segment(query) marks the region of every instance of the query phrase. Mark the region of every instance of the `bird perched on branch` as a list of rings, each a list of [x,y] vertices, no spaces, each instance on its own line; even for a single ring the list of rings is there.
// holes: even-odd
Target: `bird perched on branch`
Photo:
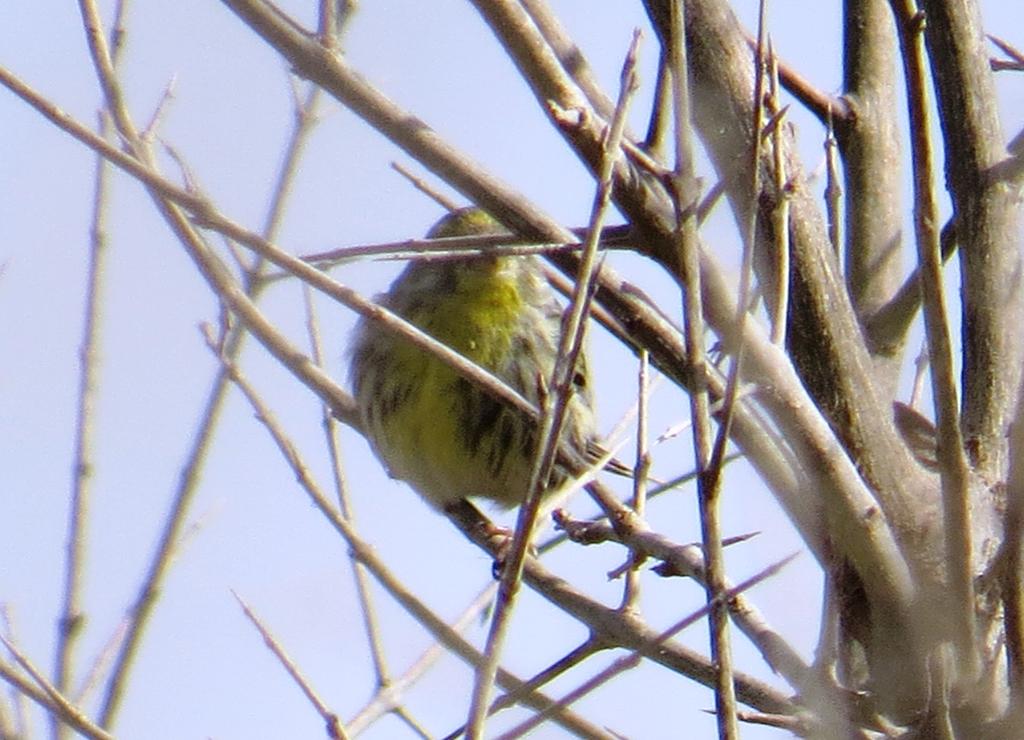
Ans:
[[[373,449],[392,476],[406,481],[430,503],[443,510],[471,496],[489,499],[508,509],[525,501],[536,448],[537,425],[523,413],[494,397],[431,353],[364,316],[356,328],[351,355],[351,378],[364,429]],[[411,262],[378,302],[437,340],[491,372],[539,409],[556,361],[562,310],[547,283],[537,257],[491,254],[485,253]],[[560,442],[571,450],[584,455],[596,448],[593,406],[585,358],[581,354],[573,380]],[[465,207],[444,217],[427,234],[432,238],[506,233],[504,228],[481,209]],[[565,475],[556,467],[554,483]]]

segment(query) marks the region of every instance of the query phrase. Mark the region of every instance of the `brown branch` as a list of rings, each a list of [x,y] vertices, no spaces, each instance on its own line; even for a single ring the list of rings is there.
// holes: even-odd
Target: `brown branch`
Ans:
[[[351,568],[367,643],[376,677],[378,686],[384,687],[392,685],[386,662],[381,630],[366,570],[351,554],[348,559]],[[327,404],[321,403],[322,424],[333,476],[333,482],[341,514],[355,526],[354,510],[343,468],[339,425]],[[306,312],[308,333],[314,361],[322,367],[326,367],[326,363],[312,289],[303,283],[303,301]]]
[[[824,142],[826,165],[826,181],[825,196],[829,238],[836,255],[837,262],[841,262],[844,251],[842,233],[842,210],[840,204],[843,192],[839,170],[839,160],[837,150],[838,145],[835,135],[835,130],[830,116],[826,125],[826,134]]]
[[[990,177],[988,172],[1006,156],[993,75],[989,68],[979,4],[970,0],[922,0],[921,6],[928,18],[924,31],[944,137],[946,176],[959,226],[961,271],[963,370],[962,429],[969,458],[980,471],[998,480],[1005,470],[1006,430],[1016,405],[1024,359],[1024,344],[1019,337],[1019,328],[1024,320],[1024,293],[1022,289],[1021,232],[1021,208],[1016,187]]]
[[[106,214],[110,168],[105,159],[97,155],[88,270],[86,281],[83,335],[79,352],[80,368],[76,419],[72,490],[70,495],[63,596],[55,649],[54,684],[59,692],[69,692],[77,640],[82,636],[85,618],[82,612],[83,585],[93,470],[94,405],[98,391],[101,324],[107,249]],[[117,2],[109,40],[113,69],[117,68],[123,52],[127,5],[126,1]],[[100,136],[110,137],[111,129],[109,117],[101,110],[98,126]],[[68,736],[68,728],[54,717],[54,736],[61,738]]]
[[[323,720],[327,728],[327,735],[332,740],[348,740],[350,736],[336,714],[329,708],[289,656],[280,642],[263,623],[248,604],[232,589],[232,593],[245,615],[257,630],[266,646],[271,651]]]
[[[966,685],[973,684],[980,669],[978,648],[975,641],[974,598],[970,508],[968,485],[968,467],[960,431],[952,343],[946,318],[944,290],[942,281],[937,209],[932,162],[932,146],[927,112],[923,17],[917,12],[914,0],[903,0],[895,4],[905,67],[912,146],[912,165],[914,174],[915,228],[931,370],[932,388],[938,426],[938,455],[941,468],[942,494],[945,527],[947,604],[957,652],[958,679]]]
[[[846,284],[861,325],[892,299],[898,288],[901,276],[903,210],[901,206],[902,170],[893,164],[900,161],[900,136],[897,126],[897,43],[891,8],[886,0],[858,0],[844,3],[844,95],[853,113],[836,131],[844,164],[846,242],[843,246]],[[906,334],[899,334],[886,344],[868,343],[881,399],[891,401],[895,396],[902,358],[902,344]]]
[[[991,34],[986,34],[986,37],[1011,59],[1018,69],[1024,69],[1024,52],[1022,52],[1005,40]]]
[[[417,176],[401,163],[392,161],[391,167],[410,182],[415,188],[426,195],[440,205],[446,210],[450,212],[455,211],[459,206],[455,201],[440,193],[438,189],[427,183],[424,179]]]
[[[772,341],[781,347],[785,347],[786,329],[789,319],[790,263],[789,193],[792,186],[788,179],[784,151],[785,143],[783,135],[787,109],[782,107],[780,97],[778,60],[773,49],[769,43],[768,56],[770,71],[770,106],[774,113],[771,134],[773,160],[772,165],[773,182],[778,199],[772,210],[771,224],[776,254],[776,291],[772,301],[771,333]]]
[[[845,97],[837,97],[826,93],[814,85],[793,67],[782,60],[778,60],[778,74],[782,86],[825,125],[831,118],[836,128],[842,128],[855,122],[856,114]],[[758,42],[756,38],[746,35],[746,41],[751,51],[756,53]]]
[[[737,710],[733,676],[734,670],[727,605],[722,599],[726,586],[724,555],[721,540],[720,500],[724,446],[737,398],[740,357],[738,349],[726,386],[724,408],[717,440],[712,431],[706,377],[705,333],[697,224],[698,194],[695,177],[689,64],[685,27],[685,3],[675,0],[670,5],[671,35],[667,55],[672,73],[672,94],[676,160],[674,178],[678,259],[675,268],[684,282],[683,309],[686,350],[697,376],[697,383],[690,395],[690,411],[693,424],[693,445],[698,474],[698,503],[706,569],[704,583],[709,615],[709,636],[711,657],[718,667],[715,689],[716,712],[719,736],[724,740],[738,737]],[[749,263],[745,258],[745,273],[741,280],[743,285],[749,284]],[[739,306],[747,303],[741,296]]]
[[[559,60],[563,68],[586,97],[588,101],[601,116],[609,120],[614,116],[616,104],[602,89],[596,79],[590,66],[582,52],[562,26],[558,19],[544,0],[522,0],[523,7],[544,38],[547,44]]]
[[[23,694],[48,710],[54,718],[69,725],[85,736],[97,740],[113,740],[113,735],[95,723],[80,709],[71,703],[19,649],[4,635],[0,634],[0,643],[6,648],[29,677],[30,681],[12,667],[0,660],[0,677]]]

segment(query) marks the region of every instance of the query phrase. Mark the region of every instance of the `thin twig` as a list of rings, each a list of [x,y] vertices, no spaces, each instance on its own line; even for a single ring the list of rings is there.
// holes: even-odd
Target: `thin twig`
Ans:
[[[128,621],[126,617],[121,621],[91,662],[89,668],[72,697],[77,704],[88,705],[93,695],[102,684],[103,678],[111,666],[117,653],[125,638],[128,626]]]
[[[922,340],[920,349],[914,361],[914,379],[911,388],[911,392],[908,401],[908,405],[912,408],[917,408],[922,399],[926,377],[926,373],[929,366],[930,359],[927,340]]]
[[[169,80],[149,120],[141,131],[139,135],[141,139],[147,142],[151,142],[154,138],[160,126],[172,100],[174,99],[177,82],[176,76],[172,76]]]
[[[585,247],[575,292],[560,340],[557,359],[550,385],[553,391],[542,417],[538,437],[538,451],[531,474],[527,498],[520,509],[510,552],[503,568],[495,609],[484,652],[486,663],[477,671],[467,724],[467,738],[478,740],[482,737],[489,697],[527,552],[545,481],[554,463],[576,370],[578,357],[582,349],[585,320],[592,295],[591,288],[596,262],[597,248],[605,214],[610,205],[613,163],[619,156],[629,103],[638,86],[635,74],[636,58],[640,36],[638,30],[634,35],[623,66],[621,89],[605,145],[605,161],[599,174],[598,185],[591,216],[590,230]]]
[[[346,723],[352,735],[358,735],[371,724],[386,713],[394,712],[401,708],[399,700],[430,668],[446,655],[445,645],[438,641],[425,650],[406,670],[400,677],[379,686],[373,697]],[[496,583],[490,582],[475,597],[452,624],[452,628],[457,632],[461,633],[472,623],[479,620],[482,613],[489,609],[497,587]]]
[[[0,661],[0,676],[24,694],[49,710],[53,717],[61,720],[88,737],[104,740],[112,740],[113,736],[101,727],[91,721],[83,711],[69,701],[21,651],[9,640],[0,633],[0,641],[12,655],[16,661],[42,691],[42,696],[37,692],[28,690],[30,686],[7,665]]]
[[[327,728],[328,737],[334,740],[348,740],[349,736],[336,713],[331,711],[283,648],[280,643],[266,627],[245,600],[236,592],[232,588],[232,593],[246,616],[259,632],[265,644],[272,652],[324,721]]]
[[[852,115],[850,106],[843,97],[830,95],[819,89],[787,63],[780,61],[778,66],[780,80],[784,88],[798,100],[814,115],[824,124],[830,117],[839,122],[840,126],[845,126]],[[747,43],[755,54],[759,53],[760,38],[756,39],[748,36]]]
[[[327,48],[334,49],[337,43],[338,37],[337,33],[339,25],[337,0],[319,0],[318,27],[318,35],[320,43]]]
[[[749,311],[751,284],[753,276],[753,259],[758,231],[759,207],[757,200],[761,187],[761,165],[764,119],[765,35],[766,31],[764,22],[765,0],[761,0],[759,7],[759,34],[755,65],[755,77],[753,119],[753,135],[751,139],[750,161],[751,165],[751,199],[748,221],[743,235],[743,255],[735,311],[736,335],[739,339],[733,350],[724,399],[725,403],[722,413],[709,468],[713,471],[718,470],[724,453],[738,390],[741,366],[746,344],[743,340]]]
[[[103,92],[107,108],[118,132],[132,154],[127,157],[144,169],[151,165],[153,161],[151,150],[134,124],[127,109],[106,38],[102,30],[102,23],[99,12],[94,0],[78,0],[86,38],[97,77]],[[140,631],[129,630],[128,638],[123,646],[108,683],[108,688],[103,705],[100,722],[105,727],[111,726],[122,695],[127,668],[134,656]],[[137,605],[133,615],[137,625],[146,624],[145,618],[154,603],[155,590],[147,590]],[[160,570],[166,567],[166,560]],[[169,542],[166,551],[170,550]]]
[[[350,554],[348,560],[351,567],[370,653],[379,686],[386,686],[391,682],[384,653],[381,633],[365,568]],[[342,465],[338,423],[327,404],[321,404],[322,423],[329,455],[340,512],[352,526],[356,526],[353,507]],[[319,365],[323,367],[325,362],[312,289],[304,283],[302,292],[313,359]]]
[[[990,34],[986,34],[987,38],[999,48],[1005,54],[1012,59],[1015,64],[1017,69],[1024,69],[1024,53],[1006,41],[1000,38]]]
[[[663,49],[659,58],[658,71],[647,131],[643,145],[643,151],[647,154],[656,162],[664,158],[669,134],[671,130],[671,93],[672,77],[669,71],[667,56],[667,52]],[[655,175],[664,178],[666,173],[666,168],[660,167],[661,171]]]
[[[636,462],[633,473],[633,498],[631,505],[636,516],[641,519],[645,518],[648,493],[648,476],[652,462],[648,440],[649,356],[645,349],[640,354],[637,377]],[[637,612],[639,608],[640,589],[641,585],[638,569],[643,562],[643,558],[632,552],[629,562],[621,608],[628,612]]]
[[[674,85],[678,193],[677,218],[679,223],[681,260],[686,285],[684,310],[687,353],[699,374],[698,386],[690,395],[694,430],[693,441],[698,470],[698,493],[706,575],[705,587],[709,609],[709,630],[712,658],[718,667],[715,694],[719,737],[728,740],[739,737],[727,604],[719,598],[725,591],[724,555],[721,544],[722,535],[718,508],[725,441],[738,390],[743,342],[737,347],[726,385],[725,402],[717,438],[713,438],[705,377],[707,373],[704,349],[704,323],[696,220],[690,204],[696,202],[693,169],[693,156],[684,8],[683,3],[677,0],[672,5],[670,40]],[[751,222],[744,246],[737,312],[738,335],[742,336],[746,316],[756,228],[763,116],[764,38],[764,4],[762,0],[759,19],[759,34],[755,63],[755,110],[751,159],[753,176],[752,191],[755,201],[750,210]]]
[[[648,500],[658,497],[694,481],[698,475],[696,471],[691,471],[659,484],[649,491],[647,496]],[[565,531],[557,532],[548,539],[540,543],[537,548],[539,554],[543,554],[571,539]],[[603,511],[585,522],[591,524],[608,521],[609,514]],[[727,457],[727,464],[739,459],[741,455],[737,453]],[[552,512],[552,517],[562,517],[561,513],[557,509]],[[616,541],[623,542],[616,532]]]
[[[583,53],[563,27],[547,3],[542,0],[522,0],[522,6],[557,58],[565,71],[579,87],[589,102],[602,117],[609,119],[614,116],[614,103],[603,91]]]
[[[785,109],[781,107],[779,94],[778,61],[773,47],[769,42],[768,57],[770,86],[769,95],[776,119],[772,131],[773,172],[776,200],[772,214],[772,222],[776,259],[776,292],[772,309],[771,335],[773,343],[785,348],[789,305],[790,259],[790,184],[787,177],[784,145]]]
[[[410,182],[415,188],[426,195],[440,205],[446,210],[450,212],[454,211],[459,207],[458,203],[442,194],[437,188],[432,186],[422,178],[417,176],[399,162],[392,161],[391,167]]]
[[[83,583],[87,545],[92,482],[94,469],[93,448],[95,409],[99,383],[99,363],[107,247],[106,222],[110,166],[102,156],[97,155],[96,162],[88,270],[86,281],[86,302],[79,355],[80,365],[76,421],[68,527],[66,538],[63,600],[58,625],[55,652],[54,683],[58,691],[66,695],[70,690],[75,648],[83,631],[85,618],[82,612]],[[112,68],[117,69],[124,47],[127,0],[118,0],[110,33]],[[111,135],[110,119],[102,110],[98,117],[99,136],[107,140]],[[68,737],[68,727],[54,717],[52,733],[55,738]]]
[[[924,45],[924,19],[913,0],[903,0],[897,4],[897,16],[905,68],[912,148],[912,167],[914,175],[915,227],[922,295],[938,435],[938,456],[941,472],[945,538],[946,576],[949,589],[948,605],[959,670],[954,680],[972,686],[980,668],[978,648],[975,637],[973,566],[970,507],[968,485],[969,470],[961,432],[952,341],[946,316],[934,178],[932,144],[927,110],[928,67]]]
[[[807,722],[791,715],[770,714],[742,711],[738,711],[737,716],[738,720],[746,723],[777,728],[788,731],[795,737],[803,736],[807,731]]]
[[[4,695],[0,696],[0,738],[28,738],[32,735],[27,729],[23,730],[21,726],[23,717],[16,715],[25,699],[23,695],[15,689],[10,692],[11,696]]]
[[[826,181],[825,196],[829,238],[837,258],[837,264],[842,264],[841,258],[843,249],[842,236],[842,210],[841,206],[843,191],[842,179],[840,174],[838,144],[835,136],[834,119],[830,108],[826,121],[826,133],[824,145],[826,164]]]
[[[11,697],[17,730],[13,737],[22,738],[30,738],[34,736],[32,724],[32,718],[28,704],[28,697],[30,693],[23,684],[25,680],[18,674],[17,678],[18,682],[8,679],[14,689]],[[17,631],[11,605],[0,601],[0,632],[4,633],[13,641],[17,641]],[[39,692],[32,683],[27,688],[34,692]],[[42,701],[48,701],[41,693]]]
[[[99,382],[99,348],[101,340],[101,321],[107,248],[106,215],[109,166],[103,158],[98,156],[96,162],[93,208],[83,332],[79,353],[80,369],[79,376],[72,486],[65,553],[63,601],[58,624],[55,652],[54,684],[61,693],[69,693],[75,648],[84,626],[85,617],[82,613],[82,596],[93,474],[94,470],[93,447],[95,408]],[[67,726],[54,716],[52,728],[54,737],[67,737]],[[109,135],[106,115],[100,113],[100,135]]]
[[[326,268],[354,260],[368,258],[382,258],[400,260],[413,258],[422,259],[434,256],[444,259],[464,259],[469,256],[521,256],[554,253],[560,251],[579,251],[584,246],[579,242],[562,244],[528,243],[512,234],[486,234],[437,238],[409,239],[399,241],[346,247],[301,256],[302,261]]]

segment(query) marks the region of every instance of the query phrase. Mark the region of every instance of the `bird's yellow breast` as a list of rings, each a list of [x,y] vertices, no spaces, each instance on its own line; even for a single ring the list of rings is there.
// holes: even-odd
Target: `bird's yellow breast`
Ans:
[[[514,461],[496,470],[486,462],[493,446],[501,441],[488,435],[475,446],[467,439],[467,411],[464,407],[468,381],[436,357],[395,336],[390,354],[392,376],[408,379],[408,393],[390,414],[377,447],[395,475],[410,482],[435,503],[442,505],[470,496],[484,496],[511,505],[523,499],[529,471],[516,454],[506,456]],[[504,370],[509,365],[524,305],[513,270],[497,260],[491,269],[473,269],[456,273],[447,290],[426,298],[430,306],[408,306],[406,318],[429,335],[510,383],[512,379]]]

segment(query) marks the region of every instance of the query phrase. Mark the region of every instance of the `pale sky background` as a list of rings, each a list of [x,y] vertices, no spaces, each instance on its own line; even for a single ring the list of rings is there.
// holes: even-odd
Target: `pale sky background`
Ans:
[[[322,723],[249,625],[229,592],[234,588],[270,626],[332,709],[345,719],[359,710],[374,688],[344,545],[306,499],[248,406],[233,391],[190,518],[195,523],[166,586],[115,731],[126,739],[323,737]],[[0,602],[12,612],[16,642],[49,671],[60,596],[95,157],[4,90],[0,90],[0,473]],[[79,665],[90,662],[117,628],[148,562],[216,366],[196,327],[217,318],[217,303],[136,182],[118,173],[113,179],[96,436],[94,494],[85,585],[86,633],[78,652]],[[587,220],[594,183],[554,131],[468,2],[364,1],[345,38],[349,61],[384,92],[479,162],[571,226]],[[291,95],[282,61],[219,2],[138,0],[131,5],[123,75],[134,120],[144,123],[172,77],[177,83],[160,134],[188,163],[198,182],[228,216],[259,230],[291,122]],[[388,167],[392,160],[423,170],[352,114],[328,100],[303,162],[278,243],[295,254],[422,235],[441,212]],[[491,563],[402,484],[387,479],[357,435],[344,431],[345,456],[361,531],[414,590],[445,617],[454,617],[490,579]],[[100,97],[75,4],[50,0],[9,0],[0,5],[0,62],[79,120],[92,126]],[[647,663],[578,704],[578,712],[634,738],[713,737],[710,691]],[[641,52],[643,90],[634,109],[633,127],[643,131],[657,47],[638,0],[566,0],[552,3],[613,97],[632,28],[648,30]],[[758,479],[738,466],[726,477],[725,534],[764,533],[728,551],[730,574],[737,582],[803,546]],[[827,92],[839,90],[839,3],[777,0],[770,9],[772,35],[780,55]],[[287,426],[325,488],[329,480],[316,400],[252,341],[241,363]],[[819,573],[806,552],[777,579],[750,592],[753,600],[808,659],[817,637]],[[546,603],[527,593],[513,627],[506,666],[527,677],[586,637]],[[447,657],[408,696],[408,708],[432,731],[442,734],[462,722],[472,672]],[[632,403],[636,361],[597,331],[593,340],[602,429],[610,429]],[[608,604],[617,604],[622,586],[603,577],[622,560],[620,548],[562,548],[547,564]],[[376,597],[392,674],[398,676],[431,643],[428,635],[378,590]],[[705,595],[695,583],[645,574],[645,607],[653,625],[669,625],[699,606]],[[656,526],[681,543],[699,539],[695,495],[686,490],[651,506]],[[330,372],[343,379],[351,312],[320,299]],[[637,258],[614,254],[609,262],[676,314],[679,299],[666,280]],[[305,347],[300,290],[288,283],[268,292],[264,309]],[[1024,7],[1013,1],[984,2],[987,29],[1024,48]],[[399,266],[365,263],[337,269],[334,277],[368,295],[384,289]],[[998,75],[1007,135],[1024,126],[1024,76]],[[685,397],[663,385],[656,393],[650,429],[656,435],[686,415]],[[655,475],[665,477],[688,469],[690,441],[682,436],[658,451]],[[821,134],[813,120],[793,109],[807,171],[821,164]],[[704,237],[731,260],[736,242],[723,209]],[[737,663],[743,670],[781,686],[742,637],[737,637]],[[560,696],[614,658],[608,653],[547,689]],[[363,737],[413,737],[396,719],[385,719]],[[687,630],[682,640],[706,653],[704,623]],[[310,23],[316,2],[279,4]],[[784,733],[747,726],[744,738],[778,738]],[[512,711],[492,721],[492,732],[526,716]],[[733,3],[752,29],[755,3]],[[33,712],[33,738],[49,732],[41,714]],[[468,635],[481,644],[487,625],[477,623]],[[577,501],[572,511],[587,514],[589,502]],[[562,736],[549,726],[533,737]]]

